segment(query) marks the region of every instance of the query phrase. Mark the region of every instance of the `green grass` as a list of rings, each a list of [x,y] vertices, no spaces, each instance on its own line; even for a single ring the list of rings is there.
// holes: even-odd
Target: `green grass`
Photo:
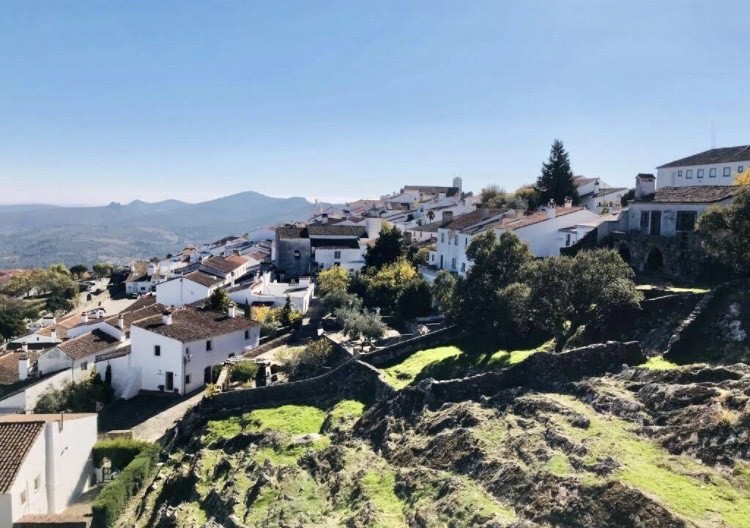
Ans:
[[[330,427],[334,429],[343,429],[351,427],[364,412],[365,406],[362,402],[354,400],[342,400],[335,405],[329,414]]]
[[[374,525],[386,528],[394,526],[402,526],[406,524],[403,512],[404,505],[400,499],[395,495],[395,472],[391,469],[380,468],[367,471],[360,481],[361,486],[364,494],[379,511],[378,520]]]
[[[520,363],[536,352],[548,350],[554,347],[554,341],[549,341],[534,349],[509,351],[505,350],[497,351],[491,354],[469,354],[457,346],[446,346],[418,351],[399,363],[384,369],[386,381],[394,387],[399,390],[418,380],[430,377],[437,379],[447,379],[463,377],[473,373],[502,368]]]
[[[741,528],[750,528],[750,486],[742,485],[741,477],[730,480],[718,470],[701,464],[686,456],[674,456],[650,440],[639,437],[631,430],[632,424],[613,417],[605,418],[574,398],[562,395],[546,396],[588,417],[591,421],[588,429],[575,428],[560,418],[557,425],[565,429],[567,435],[585,444],[589,450],[587,462],[591,463],[607,456],[613,456],[622,466],[611,477],[639,489],[672,511],[693,521],[699,526],[716,526],[715,517],[720,517],[726,526]],[[556,464],[558,470],[562,470],[562,465]]]
[[[268,429],[294,435],[313,433],[319,432],[326,416],[326,412],[316,407],[299,405],[286,405],[275,408],[254,410],[242,416],[248,425],[246,429],[250,432],[258,432]]]
[[[645,363],[641,365],[642,367],[653,370],[669,370],[679,368],[679,365],[667,360],[662,356],[653,356],[648,359]]]
[[[444,360],[448,358],[454,358],[463,355],[463,352],[458,348],[454,346],[446,346],[416,352],[399,364],[384,369],[387,381],[395,388],[400,389],[405,387],[414,381],[417,377],[427,366]]]

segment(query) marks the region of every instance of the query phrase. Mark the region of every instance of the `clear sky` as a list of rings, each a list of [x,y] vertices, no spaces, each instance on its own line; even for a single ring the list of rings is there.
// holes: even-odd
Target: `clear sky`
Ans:
[[[495,182],[510,190],[534,180],[554,138],[565,141],[575,173],[601,177],[612,185],[632,185],[635,173],[653,171],[655,166],[711,147],[711,128],[715,126],[717,147],[750,143],[750,6],[746,0],[730,1],[435,1],[166,1],[4,0],[0,9],[0,203],[99,203],[172,198],[199,201],[249,189],[271,195],[340,200],[378,196],[407,184],[447,184],[459,173],[470,191]]]

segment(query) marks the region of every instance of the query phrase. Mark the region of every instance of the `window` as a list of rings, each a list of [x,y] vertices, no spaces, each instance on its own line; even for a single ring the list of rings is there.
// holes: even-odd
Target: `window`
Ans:
[[[465,238],[465,247],[468,246],[468,242],[469,238],[467,235]]]
[[[676,232],[689,232],[694,230],[697,216],[697,213],[693,211],[678,211],[676,217]]]
[[[247,340],[250,338],[250,332],[249,330],[245,330],[244,333],[244,339]]]
[[[683,172],[684,171],[681,170],[677,171],[677,175],[679,179],[680,178],[683,176]]]
[[[459,238],[458,234],[456,235],[455,236],[455,245],[458,246],[459,244]]]
[[[457,266],[456,258],[452,258],[452,269],[455,270],[456,270]]]
[[[154,348],[154,355],[156,356],[160,356],[161,354],[161,349],[160,345],[155,345]]]
[[[444,243],[445,242],[444,237],[444,233],[441,233],[441,243]]]
[[[729,177],[731,174],[731,168],[729,167],[724,167],[723,172],[723,176],[725,177]]]
[[[341,257],[341,251],[334,251],[334,258],[336,259],[340,259]]]
[[[300,251],[299,250],[295,250],[294,253],[294,258],[296,259],[300,259],[301,257]]]
[[[744,171],[744,166],[740,165],[738,167],[738,173],[743,173]]]
[[[434,262],[434,257],[435,257],[434,253],[430,255],[430,258],[431,262]]]
[[[87,361],[83,361],[80,365],[80,370],[84,371],[88,370],[88,363]]]
[[[692,169],[688,169],[690,170],[686,170],[686,179],[692,179],[693,171]]]
[[[41,477],[42,476],[38,475],[34,478],[33,484],[34,482],[34,489],[35,491],[39,489],[41,484]]]
[[[715,168],[710,168],[709,171],[709,177],[711,178],[715,178],[717,175],[717,169]]]
[[[211,340],[207,340],[206,343],[206,351],[211,351],[212,349],[212,342]]]
[[[191,383],[191,377],[188,373],[185,377],[185,384],[188,385]]]
[[[566,247],[570,246],[571,242],[571,235],[572,234],[568,233],[566,235]]]
[[[650,220],[649,212],[647,211],[642,211],[641,214],[641,218],[640,223],[641,231],[644,235],[648,233],[649,224]]]
[[[704,176],[704,169],[698,169],[697,172],[697,178],[703,178]]]
[[[464,273],[466,270],[466,263],[462,263],[461,266],[461,273]]]

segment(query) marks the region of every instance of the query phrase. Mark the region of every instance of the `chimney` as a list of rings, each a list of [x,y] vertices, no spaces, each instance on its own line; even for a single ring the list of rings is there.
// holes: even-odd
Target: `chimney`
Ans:
[[[85,311],[82,315],[82,321],[85,325],[86,324],[89,322],[88,313],[86,312]]]
[[[635,201],[650,199],[655,194],[656,186],[655,178],[653,174],[645,173],[640,173],[636,176],[635,191]]]
[[[327,213],[323,213],[321,216],[321,218],[323,223],[327,223],[328,221],[328,215]]]
[[[26,342],[25,341],[22,345],[21,350],[24,354],[28,352],[28,343]],[[37,339],[38,341],[38,336]]]
[[[228,317],[231,318],[235,318],[236,316],[236,306],[233,304],[235,303],[230,303],[228,309]]]
[[[18,358],[18,378],[20,382],[27,379],[29,375],[30,365],[30,360],[27,355],[21,354]]]
[[[572,197],[566,197],[564,203],[564,208],[572,208],[573,202],[573,201]]]
[[[103,319],[104,317],[104,311],[100,309],[100,310],[97,311],[97,314],[99,319]]]
[[[547,215],[548,219],[554,219],[556,216],[556,205],[553,200],[552,201],[551,199],[546,208]]]
[[[484,220],[488,219],[490,215],[490,211],[489,208],[485,207],[483,207],[479,210],[481,210],[481,218]]]
[[[442,221],[445,222],[451,222],[453,219],[453,212],[451,211],[444,211],[442,214]]]
[[[124,331],[124,317],[121,313],[118,318],[117,325],[117,326],[119,329]]]
[[[173,319],[171,311],[164,311],[162,314],[162,323],[167,326],[172,325],[173,321]]]

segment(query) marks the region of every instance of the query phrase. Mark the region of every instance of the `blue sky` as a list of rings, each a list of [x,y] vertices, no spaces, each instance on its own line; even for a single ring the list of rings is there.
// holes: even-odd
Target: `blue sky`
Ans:
[[[747,67],[750,39],[750,10],[745,2],[473,1],[211,2],[163,1],[5,0],[0,11],[0,203],[99,203],[174,198],[195,202],[249,189],[272,195],[341,200],[377,196],[408,184],[446,184],[459,173],[467,190],[495,182],[510,190],[535,178],[554,138],[565,141],[576,173],[601,177],[613,185],[631,185],[634,174],[711,147],[711,125],[716,126],[717,147],[750,143],[750,71]]]

